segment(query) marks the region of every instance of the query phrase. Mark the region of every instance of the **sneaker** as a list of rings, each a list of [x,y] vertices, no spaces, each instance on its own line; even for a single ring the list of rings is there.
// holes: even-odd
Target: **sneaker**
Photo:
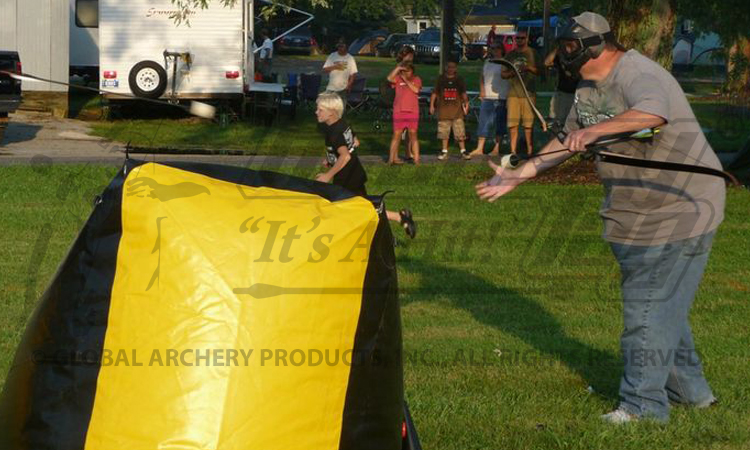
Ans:
[[[461,155],[464,160],[469,160],[472,158],[471,153],[466,151],[467,150],[463,150],[462,152],[461,150]]]
[[[614,424],[622,424],[630,422],[634,422],[638,420],[638,416],[630,413],[621,408],[619,408],[611,412],[600,416],[601,420]]]
[[[719,401],[716,397],[712,396],[712,397],[705,401],[695,404],[694,407],[699,409],[703,409],[711,407],[717,405]]]
[[[441,160],[446,160],[448,157],[448,151],[447,149],[443,149],[438,156],[437,159],[443,161]]]
[[[414,223],[412,212],[408,209],[403,209],[399,211],[400,219],[400,223],[403,227],[406,233],[410,238],[414,239],[417,231],[415,221]]]

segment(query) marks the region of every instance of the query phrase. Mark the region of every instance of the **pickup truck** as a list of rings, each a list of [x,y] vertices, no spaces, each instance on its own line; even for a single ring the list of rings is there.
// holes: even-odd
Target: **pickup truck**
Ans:
[[[21,81],[17,80],[6,74],[0,72],[0,144],[8,122],[8,114],[14,112],[19,107],[21,100]],[[4,51],[0,51],[0,71],[4,71],[13,73],[22,74],[22,69],[20,59],[17,52]]]

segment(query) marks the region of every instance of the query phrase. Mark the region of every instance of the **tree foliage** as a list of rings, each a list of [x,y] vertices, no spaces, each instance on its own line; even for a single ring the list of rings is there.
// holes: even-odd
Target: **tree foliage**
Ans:
[[[705,0],[689,3],[685,0],[680,0],[680,13],[686,18],[691,20],[699,32],[713,32],[719,35],[725,50],[724,55],[728,63],[727,91],[750,97],[750,6],[746,0]]]

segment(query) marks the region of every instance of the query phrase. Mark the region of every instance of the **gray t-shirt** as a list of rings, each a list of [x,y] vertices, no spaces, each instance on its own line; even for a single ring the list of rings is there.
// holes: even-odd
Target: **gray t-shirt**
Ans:
[[[581,81],[576,91],[574,105],[568,117],[565,128],[569,131],[594,125],[631,109],[662,117],[667,121],[652,142],[630,142],[611,145],[608,151],[637,158],[705,166],[721,170],[721,164],[706,139],[680,85],[664,68],[633,49],[623,55],[607,78],[601,82]],[[606,195],[600,213],[604,223],[604,238],[612,242],[636,245],[659,245],[698,236],[716,229],[724,218],[725,184],[724,179],[708,175],[634,167],[597,161],[597,169],[605,188]]]

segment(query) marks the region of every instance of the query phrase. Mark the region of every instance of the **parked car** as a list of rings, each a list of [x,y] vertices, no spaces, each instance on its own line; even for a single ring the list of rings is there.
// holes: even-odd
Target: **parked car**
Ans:
[[[384,41],[376,46],[376,56],[385,57],[395,57],[402,47],[406,45],[411,45],[413,47],[417,37],[417,34],[393,33]]]
[[[466,44],[464,53],[467,60],[480,60],[485,58],[487,54],[488,46],[487,48],[486,36],[484,36],[471,43]]]
[[[8,115],[17,110],[21,102],[21,81],[17,80],[6,74],[0,73],[0,144],[2,140],[8,121]],[[14,51],[0,51],[0,71],[4,71],[17,74],[22,74],[22,65],[18,53]]]
[[[292,53],[313,54],[317,43],[311,33],[310,28],[303,27],[288,34],[277,41],[277,49],[278,53]]]
[[[418,35],[415,45],[415,62],[438,62],[440,58],[440,53],[441,29],[432,27],[424,30]],[[459,33],[455,33],[455,44],[451,54],[455,58],[459,60],[463,59],[464,47],[463,40]]]

